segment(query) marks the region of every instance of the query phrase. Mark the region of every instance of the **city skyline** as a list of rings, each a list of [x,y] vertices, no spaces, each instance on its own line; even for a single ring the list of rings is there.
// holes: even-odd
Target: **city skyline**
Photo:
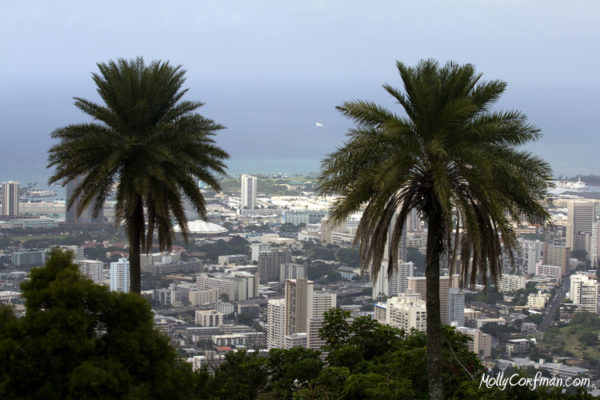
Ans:
[[[95,99],[91,73],[97,71],[96,63],[124,57],[167,60],[188,70],[187,98],[207,103],[199,112],[229,128],[216,135],[218,144],[231,154],[230,173],[288,172],[318,172],[320,159],[341,144],[350,125],[334,108],[347,100],[366,99],[394,108],[392,101],[381,88],[382,83],[400,86],[395,65],[397,59],[411,66],[426,58],[474,64],[485,80],[501,79],[509,85],[499,109],[521,109],[545,136],[529,148],[552,164],[556,176],[600,172],[591,162],[597,142],[595,129],[599,122],[593,106],[598,103],[600,82],[595,71],[599,56],[591,50],[600,37],[595,23],[600,15],[600,5],[590,1],[563,2],[505,1],[488,2],[462,1],[451,5],[440,2],[422,4],[383,2],[376,7],[364,2],[257,2],[253,6],[240,2],[224,4],[185,2],[168,5],[156,2],[128,4],[115,13],[117,2],[106,2],[101,6],[67,2],[56,5],[45,2],[3,3],[0,7],[0,33],[11,40],[0,43],[0,50],[7,56],[0,67],[0,129],[4,142],[0,166],[0,180],[43,181],[50,174],[45,169],[51,131],[61,126],[86,120],[72,104],[74,96]]]

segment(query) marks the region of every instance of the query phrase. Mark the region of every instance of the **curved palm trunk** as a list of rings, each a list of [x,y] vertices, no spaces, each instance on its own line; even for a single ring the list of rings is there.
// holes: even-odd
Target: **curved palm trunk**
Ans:
[[[143,233],[144,226],[143,205],[139,201],[133,215],[128,223],[128,232],[130,249],[129,254],[130,280],[130,292],[141,294],[141,273],[140,254],[141,236]]]
[[[442,338],[440,308],[440,257],[443,247],[443,229],[442,216],[434,211],[430,215],[428,219],[427,253],[426,256],[426,299],[427,321],[427,362],[429,397],[431,399],[443,399],[442,364],[442,353],[441,344]]]

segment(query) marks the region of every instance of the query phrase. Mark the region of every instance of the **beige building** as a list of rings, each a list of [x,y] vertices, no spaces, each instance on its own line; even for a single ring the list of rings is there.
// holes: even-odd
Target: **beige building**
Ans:
[[[451,287],[458,287],[459,283],[459,274],[454,274],[451,279],[448,275],[440,277],[440,306],[441,320],[442,324],[450,325],[449,304],[449,292]],[[421,299],[425,301],[426,299],[426,277],[408,277],[407,280],[408,284],[407,293],[417,293],[421,295]]]
[[[286,335],[290,335],[294,333],[306,332],[309,319],[313,317],[313,308],[314,282],[303,279],[288,279],[285,283],[286,317]]]
[[[216,310],[195,310],[195,323],[200,326],[205,327],[215,327],[223,325],[223,318],[224,314]]]
[[[503,274],[500,281],[499,286],[499,292],[512,292],[520,290],[525,289],[526,285],[526,280],[525,276],[519,275]]]
[[[205,304],[213,304],[217,302],[218,294],[218,290],[215,288],[211,289],[201,290],[194,290],[189,292],[189,301],[192,306],[199,306]]]
[[[458,327],[457,330],[473,339],[467,342],[469,350],[475,353],[481,358],[487,358],[491,357],[492,339],[491,335],[483,333],[482,330],[464,327]]]
[[[551,245],[546,243],[544,247],[543,264],[544,265],[560,267],[562,276],[568,274],[569,270],[570,247],[566,246]]]
[[[549,295],[546,293],[542,293],[542,291],[538,291],[537,293],[532,293],[528,295],[528,302],[527,304],[530,309],[540,310],[545,308],[546,304],[546,303],[549,299]]]
[[[413,329],[420,331],[425,332],[427,324],[426,319],[427,314],[425,301],[421,300],[420,295],[416,293],[403,293],[398,296],[388,299],[386,305],[386,324],[396,328],[402,329],[407,332]]]

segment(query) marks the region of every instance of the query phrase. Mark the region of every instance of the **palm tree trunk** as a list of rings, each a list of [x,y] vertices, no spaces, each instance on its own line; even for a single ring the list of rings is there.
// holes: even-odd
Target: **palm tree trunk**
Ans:
[[[442,353],[441,344],[442,338],[440,308],[440,257],[443,247],[443,227],[442,216],[434,211],[430,215],[428,219],[427,256],[426,254],[426,299],[427,321],[427,363],[429,394],[429,399],[434,400],[443,399],[442,364]]]
[[[128,223],[128,232],[130,249],[129,254],[130,280],[130,292],[141,294],[141,275],[140,254],[141,236],[143,233],[144,225],[143,204],[139,200],[133,213],[133,215]]]

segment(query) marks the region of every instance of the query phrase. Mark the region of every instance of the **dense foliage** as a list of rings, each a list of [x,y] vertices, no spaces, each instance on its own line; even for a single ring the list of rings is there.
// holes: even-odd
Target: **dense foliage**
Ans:
[[[188,399],[192,397],[195,385],[195,379],[190,367],[177,359],[167,337],[153,328],[152,312],[148,303],[140,295],[114,293],[81,276],[77,266],[71,263],[72,255],[54,249],[45,267],[32,270],[31,279],[22,285],[23,295],[26,300],[26,314],[18,319],[9,307],[0,307],[0,398],[7,399]]]

